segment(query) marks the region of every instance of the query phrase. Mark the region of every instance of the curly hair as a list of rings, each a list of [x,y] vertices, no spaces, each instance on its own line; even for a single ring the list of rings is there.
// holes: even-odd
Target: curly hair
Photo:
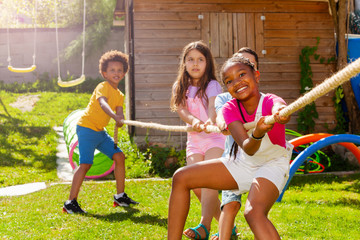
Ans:
[[[129,65],[128,60],[129,62],[129,56],[126,54],[120,51],[114,50],[112,50],[107,52],[102,55],[99,61],[99,70],[100,74],[101,74],[107,70],[108,64],[110,62],[118,62],[122,63],[125,74],[128,70],[129,69]]]

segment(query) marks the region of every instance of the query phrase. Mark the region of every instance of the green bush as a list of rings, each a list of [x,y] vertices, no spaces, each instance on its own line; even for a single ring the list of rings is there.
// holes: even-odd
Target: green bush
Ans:
[[[181,167],[185,166],[186,154],[185,150],[177,150],[173,147],[161,147],[157,145],[152,146],[148,146],[145,151],[146,157],[150,162],[151,166],[150,173],[157,175],[161,177],[171,177],[176,170]]]

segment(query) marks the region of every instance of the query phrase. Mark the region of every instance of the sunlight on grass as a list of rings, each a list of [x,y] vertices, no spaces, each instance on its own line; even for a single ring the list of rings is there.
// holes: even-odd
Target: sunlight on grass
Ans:
[[[61,213],[62,204],[68,197],[70,185],[56,185],[44,190],[24,196],[4,198],[0,198],[0,237],[4,238],[31,239],[134,239],[166,239],[167,223],[168,200],[171,189],[171,180],[131,180],[126,182],[126,192],[141,204],[132,208],[112,207],[112,198],[115,191],[115,181],[104,182],[86,181],[83,185],[78,201],[89,214],[83,215],[70,215]],[[339,179],[334,178],[327,178],[319,184],[319,180],[303,177],[295,177],[295,187],[291,186],[285,194],[282,202],[276,203],[270,212],[269,217],[277,228],[283,239],[360,239],[360,233],[357,228],[360,224],[360,192],[351,186],[357,186],[360,173],[352,176]],[[200,205],[193,193],[191,205],[186,227],[196,226],[200,220]],[[236,219],[236,224],[240,233],[240,239],[253,239],[252,234],[243,216],[243,205]],[[211,234],[216,233],[218,224],[213,220]],[[303,187],[300,186],[300,181],[304,182]],[[314,188],[318,188],[318,192],[313,192]],[[244,206],[246,194],[242,201]]]

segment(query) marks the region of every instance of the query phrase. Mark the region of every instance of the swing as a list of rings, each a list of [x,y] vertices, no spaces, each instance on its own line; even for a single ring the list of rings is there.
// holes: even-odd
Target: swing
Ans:
[[[36,48],[37,28],[37,0],[35,0],[34,11],[33,9],[34,21],[34,45],[33,62],[32,66],[25,68],[13,67],[11,63],[10,43],[10,37],[9,24],[7,24],[7,38],[8,56],[8,60],[7,58],[8,64],[8,70],[12,72],[21,73],[26,73],[34,71],[36,68]]]
[[[60,87],[70,87],[78,85],[85,81],[86,78],[84,72],[85,52],[85,28],[86,8],[86,0],[84,0],[83,13],[83,30],[82,35],[83,39],[82,50],[82,73],[80,77],[76,79],[69,81],[62,81],[61,77],[60,68],[59,46],[58,30],[57,11],[57,4],[56,0],[54,0],[55,6],[55,23],[56,37],[57,55],[58,75],[58,82],[57,82]]]

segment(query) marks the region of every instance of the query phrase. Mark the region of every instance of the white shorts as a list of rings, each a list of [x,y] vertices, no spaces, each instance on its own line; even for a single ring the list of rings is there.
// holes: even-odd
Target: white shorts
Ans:
[[[233,190],[235,194],[242,194],[248,192],[254,179],[259,178],[264,178],[269,180],[276,186],[280,194],[283,189],[289,177],[289,172],[290,166],[289,162],[290,158],[286,155],[281,157],[267,162],[259,166],[254,165],[246,160],[223,158],[220,159],[224,164],[233,177],[236,182],[237,182],[238,188]]]

